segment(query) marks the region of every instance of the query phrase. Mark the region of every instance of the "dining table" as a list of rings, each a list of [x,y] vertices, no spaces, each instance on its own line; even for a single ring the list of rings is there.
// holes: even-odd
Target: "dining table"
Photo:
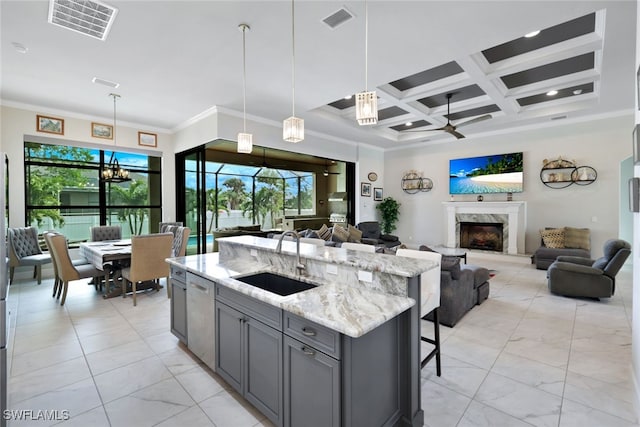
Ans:
[[[109,268],[113,270],[113,288],[110,287],[110,282],[105,283],[105,290],[104,299],[122,295],[122,288],[118,283],[122,278],[120,272],[123,267],[129,264],[131,257],[131,239],[117,240],[84,242],[80,243],[79,250],[79,254],[86,259],[95,267],[103,272],[105,268]]]

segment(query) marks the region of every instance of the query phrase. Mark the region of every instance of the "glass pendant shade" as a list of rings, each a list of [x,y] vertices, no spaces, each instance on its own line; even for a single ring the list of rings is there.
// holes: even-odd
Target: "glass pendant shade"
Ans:
[[[356,118],[360,126],[361,125],[372,125],[377,123],[378,119],[377,96],[375,90],[370,92],[361,92],[356,94]]]
[[[291,116],[283,121],[283,137],[284,141],[295,143],[299,142],[304,140],[304,120],[295,116]]]
[[[253,148],[252,139],[252,134],[248,133],[241,133],[243,132],[237,134],[237,153],[243,153],[247,154],[252,152],[252,146]]]

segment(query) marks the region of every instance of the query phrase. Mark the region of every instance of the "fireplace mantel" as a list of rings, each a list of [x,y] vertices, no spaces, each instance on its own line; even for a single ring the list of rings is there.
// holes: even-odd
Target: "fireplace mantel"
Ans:
[[[474,215],[478,216],[477,222],[486,222],[486,216],[495,216],[497,222],[501,222],[507,231],[505,233],[505,239],[504,252],[510,254],[521,254],[525,252],[526,208],[526,202],[522,201],[511,201],[507,202],[443,202],[446,211],[447,229],[447,234],[446,247],[459,247],[459,226],[460,218],[464,217],[466,222],[474,222]]]

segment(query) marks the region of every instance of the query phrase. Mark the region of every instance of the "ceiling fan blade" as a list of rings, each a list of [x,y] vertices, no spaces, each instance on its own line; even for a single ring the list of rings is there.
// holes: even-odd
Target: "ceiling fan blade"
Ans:
[[[458,132],[454,130],[449,130],[451,131],[446,131],[449,133],[454,136],[458,139],[462,139],[466,137],[465,136]]]
[[[431,129],[425,129],[419,130],[415,129],[411,130],[402,130],[401,132],[419,132],[438,131],[446,131],[446,126],[444,127],[437,128]]]
[[[467,125],[476,123],[484,121],[493,117],[492,116],[491,114],[485,114],[487,115],[480,116],[464,122],[457,124],[456,127],[467,126]]]

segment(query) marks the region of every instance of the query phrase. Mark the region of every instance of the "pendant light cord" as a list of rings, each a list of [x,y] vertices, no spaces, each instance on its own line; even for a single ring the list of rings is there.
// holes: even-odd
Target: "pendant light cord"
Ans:
[[[367,0],[365,0],[365,92],[369,91],[368,90],[368,5]]]
[[[292,18],[292,117],[295,117],[295,11],[294,0],[292,0],[291,4]]]
[[[243,26],[242,30],[243,36],[243,132],[246,133],[246,46],[245,42],[246,26]]]

